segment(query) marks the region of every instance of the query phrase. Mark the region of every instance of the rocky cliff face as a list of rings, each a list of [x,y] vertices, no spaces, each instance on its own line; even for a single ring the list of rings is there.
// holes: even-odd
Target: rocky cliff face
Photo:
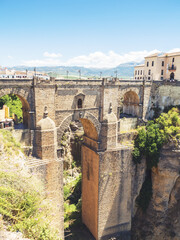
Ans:
[[[135,240],[179,240],[180,238],[180,147],[175,146],[173,143],[169,143],[169,144],[163,147],[158,165],[158,169],[153,169],[152,174],[152,178],[153,196],[150,203],[146,213],[144,213],[138,208],[133,219],[132,226],[132,239]]]

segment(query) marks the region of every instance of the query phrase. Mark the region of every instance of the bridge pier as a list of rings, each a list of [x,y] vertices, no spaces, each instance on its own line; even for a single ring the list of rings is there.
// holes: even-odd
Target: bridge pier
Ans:
[[[63,162],[58,160],[57,155],[57,130],[54,121],[48,117],[47,107],[45,107],[44,116],[37,124],[35,135],[35,151],[37,156],[41,159],[45,161],[45,185],[47,198],[51,200],[52,215],[51,218],[52,219],[51,223],[52,227],[58,229],[60,239],[64,239],[64,206],[63,200],[64,196],[63,191]]]

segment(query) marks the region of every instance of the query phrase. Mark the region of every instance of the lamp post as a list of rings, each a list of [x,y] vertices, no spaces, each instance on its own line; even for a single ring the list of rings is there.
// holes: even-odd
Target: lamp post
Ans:
[[[118,70],[114,71],[114,72],[116,76],[116,80],[117,78],[117,71]]]
[[[34,67],[34,74],[36,77],[36,67]]]
[[[101,80],[102,73],[101,71],[100,74],[100,78]]]
[[[68,78],[69,70],[68,72],[68,70],[66,71],[67,75],[67,80]]]
[[[79,79],[81,79],[81,70],[78,70],[79,74]]]

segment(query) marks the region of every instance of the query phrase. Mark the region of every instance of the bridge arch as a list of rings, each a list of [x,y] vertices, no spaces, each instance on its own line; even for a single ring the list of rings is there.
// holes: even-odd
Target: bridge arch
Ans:
[[[12,88],[5,88],[0,90],[0,98],[6,95],[10,95],[13,94],[17,96],[20,100],[22,104],[23,121],[23,123],[26,128],[30,128],[30,114],[29,114],[31,107],[30,108],[29,97],[29,92],[28,92],[23,89],[15,88],[10,89]]]
[[[89,112],[85,112],[84,116],[82,116],[81,120],[80,118],[82,125],[84,124],[83,128],[87,135],[91,134],[91,136],[93,140],[92,134],[95,134],[93,135],[97,137],[95,137],[94,140],[98,140],[99,132],[100,134],[101,125],[97,118],[92,114]],[[70,123],[73,121],[74,115],[72,114],[70,114],[63,120],[57,129],[58,145],[60,145],[60,143],[59,139],[61,139],[65,130],[69,127]],[[89,126],[91,125],[92,128],[91,131],[87,130],[87,122],[89,122]],[[92,129],[94,129],[93,131],[92,133]]]
[[[139,109],[140,100],[138,95],[135,91],[129,90],[131,91],[126,92],[123,97],[123,113],[126,114],[130,115],[134,117],[136,116],[138,117],[140,112]]]

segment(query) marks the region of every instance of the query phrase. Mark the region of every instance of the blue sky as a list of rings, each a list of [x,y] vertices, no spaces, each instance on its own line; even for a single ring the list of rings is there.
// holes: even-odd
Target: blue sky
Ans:
[[[127,61],[141,61],[145,55],[157,50],[166,52],[176,48],[180,50],[180,0],[150,0],[152,1],[139,0],[135,1],[131,0],[120,1],[122,0],[0,0],[0,27],[1,31],[0,46],[0,66],[6,66],[21,65],[23,64],[32,66],[53,65],[72,65],[96,67],[111,67]]]

